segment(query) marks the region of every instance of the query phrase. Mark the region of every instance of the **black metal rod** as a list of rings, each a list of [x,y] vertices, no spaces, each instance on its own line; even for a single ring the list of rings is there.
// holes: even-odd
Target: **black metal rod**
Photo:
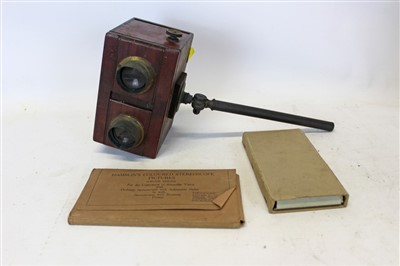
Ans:
[[[209,101],[208,106],[211,110],[214,110],[231,113],[248,116],[271,120],[281,122],[299,125],[328,131],[332,131],[334,128],[334,123],[332,122],[290,114],[274,111],[232,103],[217,100],[213,100]]]
[[[225,112],[254,117],[276,121],[304,126],[328,131],[332,131],[334,128],[334,123],[332,122],[306,117],[295,115],[264,109],[248,106],[232,103],[216,100],[209,100],[205,95],[201,94],[196,94],[193,96],[188,93],[184,92],[180,99],[180,103],[188,104],[192,105],[194,114],[199,114],[202,109],[206,108],[210,108],[211,110],[215,110]]]

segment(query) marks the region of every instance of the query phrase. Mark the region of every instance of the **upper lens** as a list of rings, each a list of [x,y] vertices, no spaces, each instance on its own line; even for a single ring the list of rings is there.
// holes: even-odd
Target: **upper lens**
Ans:
[[[133,93],[141,93],[147,91],[151,87],[155,77],[155,73],[150,63],[146,59],[139,57],[135,56],[131,56],[124,59],[118,64],[116,72],[116,78],[119,84],[125,91]]]
[[[120,75],[121,81],[124,87],[129,91],[133,92],[137,92],[143,89],[145,86],[147,82],[147,78],[144,73],[137,69],[129,67],[123,67],[120,72]]]

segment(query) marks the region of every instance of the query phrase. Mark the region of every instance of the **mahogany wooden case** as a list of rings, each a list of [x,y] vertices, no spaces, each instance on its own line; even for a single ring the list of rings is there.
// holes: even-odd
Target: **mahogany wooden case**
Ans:
[[[194,34],[179,30],[172,30],[168,27],[134,18],[106,33],[105,39],[94,129],[94,140],[109,146],[121,149],[134,154],[155,158],[172,124],[177,104],[176,99],[179,95],[186,77],[185,70]],[[136,74],[140,78],[136,79],[129,77]]]

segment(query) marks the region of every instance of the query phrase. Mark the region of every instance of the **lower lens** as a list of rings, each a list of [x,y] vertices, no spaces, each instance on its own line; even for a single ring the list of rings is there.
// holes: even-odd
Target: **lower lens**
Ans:
[[[143,138],[143,128],[139,121],[134,118],[130,116],[124,115],[120,115],[114,119],[111,123],[108,131],[108,135],[110,139],[113,144],[120,148],[124,148],[125,149],[138,146],[142,142]]]
[[[121,127],[111,128],[111,134],[115,144],[117,144],[117,146],[126,148],[131,147],[136,143],[136,140],[134,135],[129,132],[126,128]]]

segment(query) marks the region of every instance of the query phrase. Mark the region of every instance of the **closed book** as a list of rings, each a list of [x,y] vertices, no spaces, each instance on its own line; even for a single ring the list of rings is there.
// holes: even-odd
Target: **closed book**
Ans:
[[[295,211],[311,210],[346,207],[349,199],[349,195],[336,176],[306,136],[302,130],[298,129],[291,130],[264,131],[256,132],[244,132],[242,140],[247,154],[255,174],[258,184],[265,199],[270,213],[288,212]]]

